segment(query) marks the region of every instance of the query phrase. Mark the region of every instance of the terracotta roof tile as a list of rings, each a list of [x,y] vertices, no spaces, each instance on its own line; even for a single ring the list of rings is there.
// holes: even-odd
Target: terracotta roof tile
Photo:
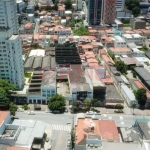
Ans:
[[[8,147],[7,150],[29,150],[29,148],[16,147]]]
[[[0,111],[0,125],[1,125],[8,115],[9,113],[9,111]]]

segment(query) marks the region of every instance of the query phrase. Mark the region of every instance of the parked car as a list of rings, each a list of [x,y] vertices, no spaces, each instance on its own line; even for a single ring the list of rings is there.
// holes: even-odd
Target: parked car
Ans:
[[[92,111],[89,111],[85,113],[88,115],[100,115],[100,113]]]
[[[24,109],[20,108],[19,109],[18,107],[17,112],[24,112]]]
[[[96,113],[97,112],[89,111],[85,113],[88,115],[95,115]]]
[[[58,114],[61,112],[58,110],[55,110],[51,112]]]
[[[34,111],[30,111],[29,113],[28,111],[28,115],[35,115],[35,112]]]
[[[52,111],[51,110],[47,110],[44,112],[48,113],[52,113]]]
[[[40,104],[34,104],[34,109],[37,110],[41,110],[41,108]]]

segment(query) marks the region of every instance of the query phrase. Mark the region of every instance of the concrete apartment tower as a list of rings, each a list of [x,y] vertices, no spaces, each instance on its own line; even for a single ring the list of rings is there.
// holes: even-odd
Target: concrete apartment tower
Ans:
[[[116,5],[116,11],[120,11],[124,10],[125,4],[125,0],[117,0]]]
[[[88,24],[91,25],[100,25],[101,23],[101,14],[102,10],[101,12],[102,8],[102,1],[104,0],[88,0]]]
[[[0,0],[0,78],[3,79],[7,79],[11,82],[10,83],[16,84],[17,88],[20,89],[23,87],[24,83],[24,69],[22,57],[22,48],[20,36],[18,34],[18,27],[17,13],[16,0]]]
[[[102,24],[113,24],[115,20],[116,16],[116,1],[118,0],[103,0],[102,9]]]

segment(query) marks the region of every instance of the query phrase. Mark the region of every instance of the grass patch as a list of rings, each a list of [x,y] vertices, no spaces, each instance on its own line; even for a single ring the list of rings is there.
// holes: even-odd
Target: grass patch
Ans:
[[[125,28],[126,27],[130,27],[130,24],[123,24]]]
[[[30,78],[31,77],[31,73],[25,73],[24,76],[26,78]]]

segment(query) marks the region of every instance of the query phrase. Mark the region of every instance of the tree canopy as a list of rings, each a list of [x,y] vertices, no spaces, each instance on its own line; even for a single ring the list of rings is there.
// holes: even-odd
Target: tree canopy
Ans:
[[[116,64],[115,65],[117,70],[121,72],[122,73],[126,73],[127,71],[127,67],[124,63],[123,61],[116,61]]]
[[[136,99],[140,105],[145,105],[147,98],[146,93],[146,89],[144,88],[140,88],[136,90],[134,90],[134,94],[136,98]]]
[[[71,0],[65,0],[65,5],[66,7],[64,8],[68,9],[72,9],[72,4]]]
[[[86,28],[82,25],[77,29],[73,30],[74,34],[75,35],[79,35],[80,36],[85,35],[89,35],[88,29]]]
[[[8,109],[9,108],[9,104],[10,102],[8,97],[10,93],[16,89],[16,86],[12,84],[10,84],[7,80],[3,79],[0,79],[0,108],[3,109]]]
[[[90,108],[91,106],[91,99],[90,98],[86,98],[83,102],[83,103],[86,108]]]
[[[49,109],[53,111],[56,110],[61,111],[59,112],[63,112],[65,110],[66,102],[65,98],[61,95],[57,94],[55,95],[53,95],[50,99],[48,105]]]
[[[7,98],[7,94],[5,90],[1,87],[0,88],[0,108],[5,109],[7,109],[9,106],[9,101],[10,103],[8,96]]]
[[[132,13],[134,16],[138,16],[139,13],[140,15],[140,8],[139,7],[135,7],[132,9]]]
[[[142,51],[147,52],[148,50],[147,46],[144,44],[142,47]]]
[[[133,12],[131,13],[136,16],[138,16],[138,15],[140,12],[139,4],[139,0],[126,0],[125,4],[127,9],[128,9]]]
[[[16,112],[18,108],[17,105],[11,102],[9,105],[10,109],[8,110],[10,110],[10,114],[13,116],[15,116]]]

